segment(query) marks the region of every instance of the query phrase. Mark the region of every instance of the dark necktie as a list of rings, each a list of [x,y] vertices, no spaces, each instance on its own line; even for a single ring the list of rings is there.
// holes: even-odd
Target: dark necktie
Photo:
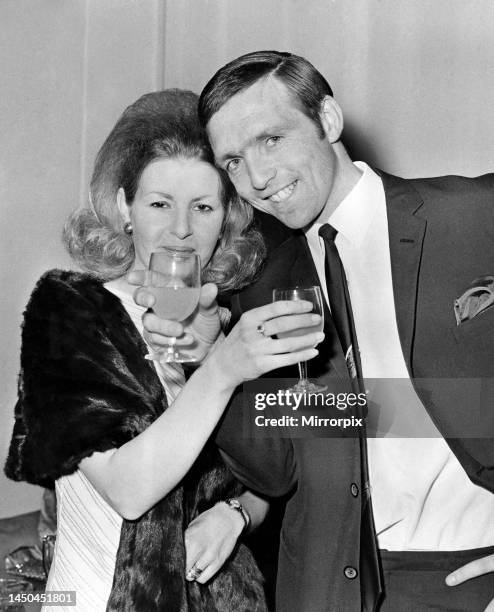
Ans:
[[[319,234],[324,240],[326,253],[325,268],[328,297],[332,317],[344,355],[355,392],[365,392],[362,376],[361,364],[350,299],[345,272],[335,242],[337,230],[329,224],[323,224],[319,230]],[[375,530],[369,486],[369,481],[366,432],[364,425],[360,437],[361,472],[362,478],[362,504],[360,562],[362,609],[366,612],[371,612],[375,609],[381,589],[381,583]]]
[[[329,224],[324,224],[319,231],[319,235],[324,239],[326,252],[325,267],[328,296],[332,317],[343,351],[349,373],[352,379],[359,377],[361,379],[362,375],[351,306],[345,274],[337,248],[334,242],[338,231]]]

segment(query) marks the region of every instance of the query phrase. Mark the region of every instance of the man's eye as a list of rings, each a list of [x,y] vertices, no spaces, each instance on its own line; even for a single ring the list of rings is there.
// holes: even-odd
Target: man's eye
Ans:
[[[241,160],[237,158],[231,160],[227,163],[226,168],[225,168],[229,175],[230,174],[234,174],[238,171],[240,164]]]
[[[266,145],[269,147],[271,147],[277,144],[281,139],[281,137],[279,136],[271,136],[266,139]]]

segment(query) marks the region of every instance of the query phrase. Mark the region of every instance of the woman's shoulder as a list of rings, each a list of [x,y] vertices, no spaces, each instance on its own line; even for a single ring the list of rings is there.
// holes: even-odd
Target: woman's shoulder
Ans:
[[[101,307],[103,302],[113,300],[113,296],[105,288],[102,280],[91,274],[70,270],[53,269],[44,273],[37,282],[32,292],[26,308],[27,315],[34,309],[63,311],[81,305],[86,310],[91,303],[95,309]]]
[[[53,269],[43,274],[36,284],[23,313],[22,334],[23,341],[28,347],[33,338],[45,341],[63,336],[66,342],[81,342],[85,339],[92,342],[96,327],[100,334],[118,335],[117,330],[130,327],[125,324],[126,314],[119,299],[105,288],[101,280],[90,274],[67,270]]]
[[[33,294],[46,291],[75,293],[98,292],[104,289],[102,281],[95,276],[87,273],[70,270],[52,269],[44,273],[37,282],[33,291]]]

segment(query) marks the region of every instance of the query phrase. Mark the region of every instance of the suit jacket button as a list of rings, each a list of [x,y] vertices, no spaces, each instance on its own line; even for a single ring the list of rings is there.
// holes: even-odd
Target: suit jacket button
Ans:
[[[345,577],[351,580],[355,579],[358,575],[358,571],[354,567],[350,566],[346,566],[344,569],[344,573]]]
[[[350,488],[352,496],[354,497],[358,497],[359,493],[359,489],[357,485],[354,483],[352,483]]]

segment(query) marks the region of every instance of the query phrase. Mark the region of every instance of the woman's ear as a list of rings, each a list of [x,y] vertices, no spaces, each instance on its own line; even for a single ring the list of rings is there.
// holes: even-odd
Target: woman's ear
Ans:
[[[320,116],[320,120],[326,135],[330,143],[335,143],[340,139],[343,129],[344,122],[341,108],[334,98],[328,95],[329,96],[325,96],[321,104]]]
[[[130,208],[127,203],[125,193],[122,187],[119,187],[117,194],[117,206],[121,216],[124,224],[130,222],[130,214],[129,210]]]

